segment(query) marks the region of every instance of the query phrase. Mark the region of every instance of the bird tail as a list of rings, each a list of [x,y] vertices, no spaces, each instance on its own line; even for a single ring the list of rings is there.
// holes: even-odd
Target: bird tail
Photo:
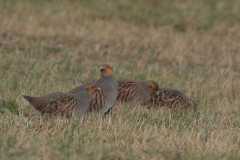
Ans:
[[[24,95],[22,96],[31,103],[34,99],[33,97]]]
[[[28,101],[29,101],[29,102],[35,109],[40,110],[39,106],[36,104],[36,100],[38,100],[36,98],[38,97],[35,97],[23,95],[24,98]]]

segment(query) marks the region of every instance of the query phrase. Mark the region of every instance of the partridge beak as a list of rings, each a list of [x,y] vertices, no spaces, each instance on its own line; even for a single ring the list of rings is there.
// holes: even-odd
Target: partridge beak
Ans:
[[[156,95],[159,95],[159,91],[158,92],[157,90]]]
[[[101,71],[102,73],[105,69],[104,66],[101,66]]]
[[[100,91],[102,89],[99,87],[97,87],[97,90]]]

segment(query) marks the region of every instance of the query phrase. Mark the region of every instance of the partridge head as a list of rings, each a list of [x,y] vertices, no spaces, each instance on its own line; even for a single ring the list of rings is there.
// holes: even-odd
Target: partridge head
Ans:
[[[149,90],[148,89],[149,93],[148,91],[149,95],[152,95],[156,93],[156,94],[160,94],[159,93],[158,91],[159,87],[158,83],[152,80],[148,80],[150,81],[147,81],[147,85]]]
[[[95,96],[96,92],[101,90],[101,88],[100,88],[96,85],[90,85],[85,87],[85,91],[93,98]]]
[[[108,77],[112,75],[113,73],[112,67],[111,66],[107,64],[103,64],[101,67],[101,75],[105,77]]]

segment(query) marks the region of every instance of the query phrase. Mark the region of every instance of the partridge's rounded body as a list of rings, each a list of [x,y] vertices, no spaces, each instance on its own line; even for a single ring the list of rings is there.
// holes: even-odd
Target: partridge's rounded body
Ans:
[[[174,89],[164,88],[159,88],[158,93],[160,94],[156,95],[158,94],[153,95],[147,104],[148,106],[161,107],[167,107],[175,109],[182,108],[189,108],[189,107],[194,109],[195,112],[198,107],[197,103],[188,97],[183,93],[179,91]]]
[[[157,92],[159,87],[157,83],[156,82],[151,80],[140,82],[132,80],[118,80],[119,93],[117,99],[118,101],[123,102],[128,102],[144,104],[145,103],[151,98],[151,96]]]
[[[88,111],[90,112],[94,111],[98,112],[102,115],[115,105],[116,97],[117,99],[118,90],[118,86],[111,66],[107,64],[103,64],[101,68],[101,77],[98,81],[86,84],[84,84],[71,90],[69,93],[76,93],[82,90],[86,85],[93,84],[98,85],[101,89],[101,91],[98,91],[93,98],[90,104]]]

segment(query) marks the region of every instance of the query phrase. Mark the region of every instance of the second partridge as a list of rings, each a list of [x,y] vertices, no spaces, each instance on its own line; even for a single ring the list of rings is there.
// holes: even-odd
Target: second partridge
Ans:
[[[158,83],[152,80],[144,81],[138,82],[140,81],[128,80],[118,80],[119,93],[117,99],[117,101],[124,102],[130,102],[143,104],[147,102],[151,97],[151,95],[157,94],[159,88]]]

